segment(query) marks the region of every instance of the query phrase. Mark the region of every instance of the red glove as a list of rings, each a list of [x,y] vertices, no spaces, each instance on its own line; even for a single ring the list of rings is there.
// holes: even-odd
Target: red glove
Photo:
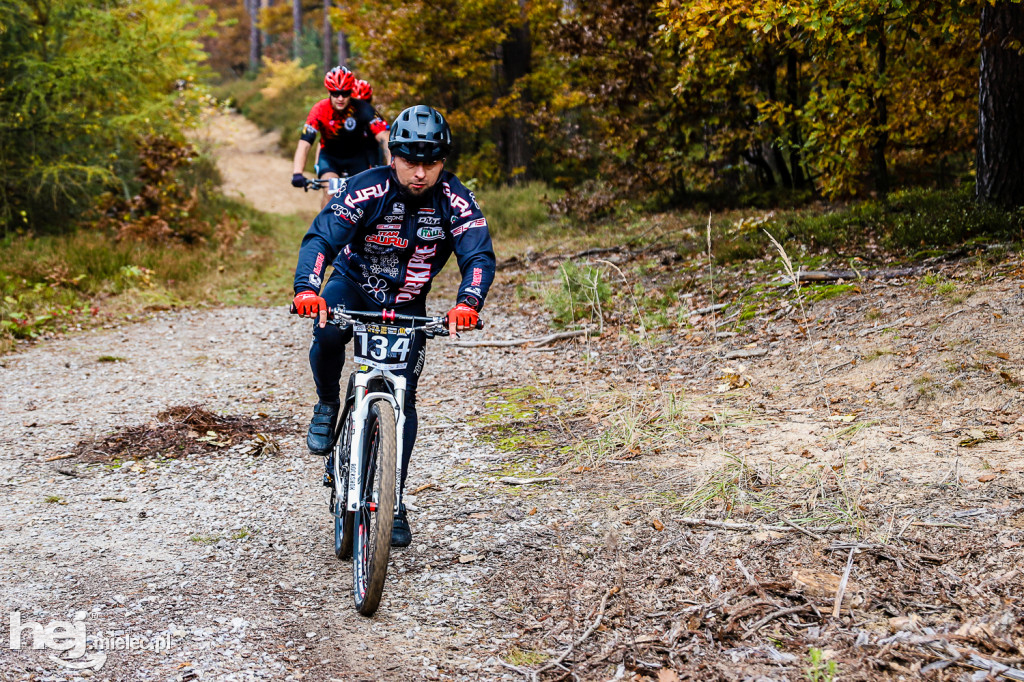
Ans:
[[[470,306],[464,303],[459,303],[447,313],[447,320],[450,334],[454,335],[458,331],[473,329],[476,327],[479,317],[478,312]]]
[[[320,327],[325,326],[326,322],[327,305],[324,299],[315,292],[309,290],[305,290],[297,293],[293,300],[293,307],[299,316],[314,317],[320,316]]]

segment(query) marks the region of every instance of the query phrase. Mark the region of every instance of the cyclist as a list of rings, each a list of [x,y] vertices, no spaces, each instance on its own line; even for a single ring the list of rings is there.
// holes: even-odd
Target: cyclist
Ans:
[[[326,73],[323,83],[329,92],[329,97],[316,103],[309,112],[293,158],[292,186],[304,188],[306,180],[303,174],[310,150],[319,132],[320,136],[319,154],[314,169],[318,178],[327,179],[354,175],[368,169],[372,165],[365,140],[375,140],[382,150],[385,164],[389,163],[387,124],[367,101],[352,97],[356,81],[355,76],[346,67],[338,66]],[[330,195],[325,187],[321,207],[327,204]]]
[[[427,105],[419,105],[404,110],[393,123],[389,135],[390,163],[349,179],[315,219],[302,241],[294,281],[294,305],[300,315],[316,318],[309,357],[318,397],[307,435],[307,446],[314,455],[329,455],[341,400],[340,381],[344,360],[344,345],[352,338],[352,331],[326,324],[328,307],[343,304],[350,309],[365,310],[395,309],[396,313],[423,316],[431,282],[454,252],[462,277],[455,303],[447,315],[450,333],[474,328],[495,272],[495,260],[487,223],[473,195],[444,165],[451,148],[450,128],[442,115]],[[425,360],[425,339],[420,333],[412,344],[409,368],[402,371],[408,382],[401,486],[404,490],[411,453],[417,430],[416,385]],[[412,534],[404,505],[400,505],[394,520],[392,546],[409,546]],[[327,264],[334,264],[331,280],[321,287]]]

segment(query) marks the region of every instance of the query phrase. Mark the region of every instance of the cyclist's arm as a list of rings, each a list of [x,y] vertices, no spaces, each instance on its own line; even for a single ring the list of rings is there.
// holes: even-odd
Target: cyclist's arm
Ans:
[[[383,151],[384,165],[390,165],[391,161],[391,157],[390,150],[388,146],[389,135],[387,131],[384,131],[376,133],[375,138],[382,150]]]
[[[307,122],[303,127],[302,133],[299,139],[293,159],[293,174],[300,174],[304,172],[309,152],[316,138],[317,130],[314,126]]]
[[[344,197],[340,197],[336,204],[329,203],[314,220],[301,243],[293,285],[295,293],[305,290],[320,291],[327,266],[333,262],[342,248],[352,241],[361,218],[344,207]]]

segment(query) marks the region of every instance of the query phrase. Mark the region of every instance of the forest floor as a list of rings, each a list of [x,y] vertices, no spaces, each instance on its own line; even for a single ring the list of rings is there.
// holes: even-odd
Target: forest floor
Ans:
[[[787,286],[776,254],[744,267],[715,269],[658,246],[593,255],[627,292],[666,302],[659,321],[624,304],[603,312],[599,333],[548,343],[473,347],[472,342],[537,338],[552,332],[541,289],[558,283],[560,257],[503,258],[480,333],[431,342],[419,397],[421,429],[408,483],[414,546],[393,553],[383,604],[371,620],[351,608],[351,569],[334,558],[320,461],[304,452],[304,431],[314,397],[306,361],[308,326],[279,307],[156,312],[145,321],[46,341],[0,359],[1,606],[27,623],[78,622],[95,642],[87,652],[30,649],[25,629],[20,650],[0,648],[0,680],[227,680],[774,680],[979,679],[974,671],[1024,680],[1024,661],[1024,393],[1024,272],[1019,255],[975,248],[909,276],[802,288]],[[235,118],[218,120],[234,141],[222,149],[227,187],[267,211],[299,206],[311,217],[318,199],[294,190],[269,141]],[[435,308],[451,298],[455,279],[448,274],[434,294]],[[134,651],[116,650],[109,642],[134,636]]]

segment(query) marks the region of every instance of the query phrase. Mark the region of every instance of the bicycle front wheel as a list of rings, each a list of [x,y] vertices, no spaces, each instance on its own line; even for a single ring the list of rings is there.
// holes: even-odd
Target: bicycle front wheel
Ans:
[[[364,446],[358,511],[355,516],[355,530],[353,552],[355,606],[360,615],[371,616],[377,610],[383,591],[389,557],[396,493],[397,448],[395,410],[388,401],[376,400],[370,405],[364,431]]]

